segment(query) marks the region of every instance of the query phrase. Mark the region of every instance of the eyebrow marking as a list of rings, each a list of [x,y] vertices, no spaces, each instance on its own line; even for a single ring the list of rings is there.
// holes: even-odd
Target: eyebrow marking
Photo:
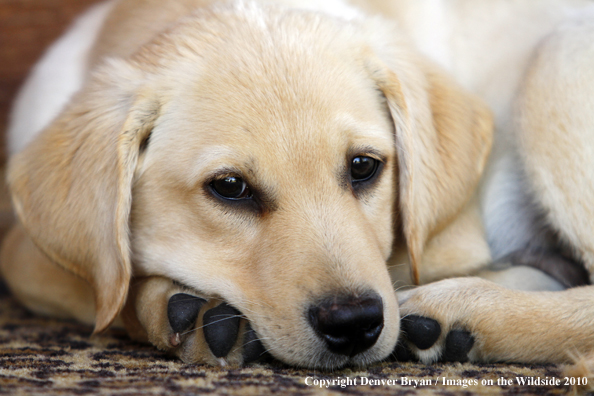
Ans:
[[[358,156],[368,156],[385,163],[387,162],[387,157],[378,150],[371,146],[363,145],[358,145],[350,148],[347,152],[347,158],[349,162],[354,158]]]

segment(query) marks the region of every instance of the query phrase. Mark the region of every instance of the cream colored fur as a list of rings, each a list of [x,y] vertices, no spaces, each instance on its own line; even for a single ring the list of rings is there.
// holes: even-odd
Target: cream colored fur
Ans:
[[[8,180],[20,221],[4,243],[1,262],[2,274],[17,297],[33,311],[93,323],[100,332],[120,316],[132,336],[179,355],[185,362],[242,363],[241,340],[223,362],[211,354],[200,330],[172,339],[166,312],[168,299],[179,291],[209,297],[208,308],[224,300],[242,312],[271,354],[289,364],[330,368],[351,364],[362,365],[388,357],[397,342],[401,314],[425,315],[439,321],[445,331],[432,349],[414,352],[427,363],[440,357],[446,331],[460,325],[474,333],[477,342],[469,356],[476,361],[568,362],[573,353],[591,353],[594,347],[592,288],[534,292],[511,290],[513,285],[532,290],[557,290],[560,284],[538,270],[524,268],[519,283],[514,272],[492,273],[487,264],[529,243],[546,244],[551,231],[593,272],[592,203],[592,110],[593,8],[588,1],[491,2],[416,0],[332,2],[280,1],[273,2],[186,0],[125,0],[94,8],[47,54],[17,102],[10,131],[12,151]],[[362,293],[369,289],[382,296],[385,328],[372,349],[351,358],[330,353],[303,317],[308,305],[329,293]],[[226,206],[207,192],[210,180],[220,174],[240,174],[267,194],[264,209],[258,214]],[[344,184],[347,156],[364,154],[381,158],[385,165],[372,190],[359,196]],[[62,74],[65,90],[56,92],[58,107],[38,109],[34,94],[50,89],[44,72],[59,66],[66,48],[77,76]],[[398,302],[393,288],[477,273],[508,288],[474,277],[448,279],[402,293]],[[41,117],[25,129],[24,117]],[[543,212],[548,232],[541,233]]]

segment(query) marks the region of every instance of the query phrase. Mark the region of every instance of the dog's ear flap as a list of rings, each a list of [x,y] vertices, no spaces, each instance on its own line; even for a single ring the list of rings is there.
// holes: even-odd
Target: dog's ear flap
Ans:
[[[28,234],[40,249],[52,260],[88,281],[94,290],[96,309],[96,332],[104,330],[116,317],[126,300],[131,274],[129,230],[128,225],[132,197],[131,190],[141,145],[148,137],[160,108],[156,101],[139,93],[129,85],[136,77],[115,81],[116,72],[107,72],[95,76],[58,117],[28,146],[10,161],[8,179],[15,209]],[[129,67],[127,73],[133,72]]]
[[[482,100],[456,84],[453,79],[434,66],[421,61],[413,67],[406,65],[396,72],[376,59],[371,68],[374,79],[386,98],[394,122],[399,168],[399,196],[403,230],[410,256],[412,280],[418,285],[420,281],[419,268],[426,242],[448,224],[464,207],[475,192],[491,148],[493,132],[493,122],[491,112]]]

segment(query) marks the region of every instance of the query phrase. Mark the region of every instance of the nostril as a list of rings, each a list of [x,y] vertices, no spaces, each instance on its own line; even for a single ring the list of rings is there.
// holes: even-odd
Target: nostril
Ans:
[[[312,327],[325,342],[328,347],[332,352],[352,357],[368,349],[375,344],[383,328],[383,305],[380,296],[367,294],[361,297],[351,296],[338,296],[327,299],[309,309],[309,320]]]

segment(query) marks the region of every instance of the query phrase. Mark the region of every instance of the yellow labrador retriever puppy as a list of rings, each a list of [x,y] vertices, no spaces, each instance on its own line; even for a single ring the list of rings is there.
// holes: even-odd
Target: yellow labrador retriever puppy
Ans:
[[[587,0],[460,1],[292,1],[120,0],[99,4],[80,19],[36,67],[16,102],[9,131],[10,161],[8,180],[19,221],[3,244],[2,274],[16,296],[34,312],[93,323],[97,332],[118,321],[137,339],[146,340],[188,362],[241,365],[267,352],[288,364],[324,368],[369,364],[392,355],[423,360],[559,362],[594,350],[594,290],[589,286],[562,290],[591,281],[594,270],[594,175],[594,77],[591,66],[594,60],[594,8]],[[405,291],[397,296],[398,287],[465,275]]]

